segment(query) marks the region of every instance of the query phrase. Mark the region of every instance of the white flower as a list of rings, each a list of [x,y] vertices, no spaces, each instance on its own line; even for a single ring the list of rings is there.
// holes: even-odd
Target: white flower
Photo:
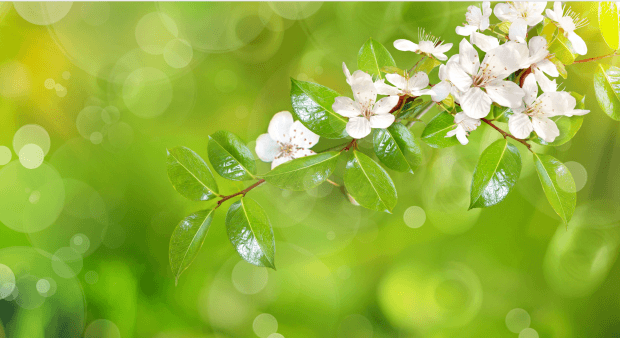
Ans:
[[[555,22],[557,26],[564,31],[564,35],[571,43],[574,50],[577,54],[584,55],[587,53],[587,46],[583,39],[573,31],[586,25],[587,25],[587,19],[578,18],[580,17],[570,9],[562,8],[561,2],[554,2],[554,10],[547,9],[546,12],[548,18]]]
[[[381,80],[374,83],[379,95],[397,95],[401,96],[403,95],[414,96],[431,95],[432,91],[424,88],[429,85],[429,79],[427,74],[423,72],[417,72],[414,76],[409,78],[396,74],[386,74],[386,79],[396,87],[389,86]]]
[[[463,36],[469,36],[472,44],[477,46],[486,53],[492,49],[499,46],[499,39],[479,33],[489,28],[489,18],[492,13],[490,6],[490,2],[483,2],[482,8],[475,6],[469,6],[466,15],[466,19],[467,23],[462,26],[456,26],[456,33]]]
[[[511,22],[509,30],[509,39],[519,42],[524,43],[527,33],[527,26],[533,27],[539,23],[544,19],[542,13],[546,6],[546,2],[509,2],[507,3],[500,3],[495,6],[494,11],[495,15],[501,20]]]
[[[448,67],[447,65],[440,65],[439,67],[438,76],[441,81],[432,87],[432,92],[431,97],[433,101],[437,102],[441,102],[451,94],[452,94],[457,104],[459,101],[460,92],[456,88],[450,81],[447,73]],[[448,63],[454,62],[458,63],[459,57],[457,53],[451,57],[448,61]]]
[[[549,53],[546,38],[539,36],[537,36],[530,39],[529,44],[529,56],[526,61],[522,66],[522,68],[530,68],[543,92],[552,92],[557,90],[557,85],[555,80],[551,81],[543,74],[546,74],[552,77],[558,77],[559,73],[556,66],[549,59],[551,55]]]
[[[575,109],[576,103],[576,99],[567,92],[550,92],[544,93],[537,98],[538,88],[534,75],[528,75],[524,82],[523,87],[525,93],[524,100],[525,106],[513,109],[513,113],[509,118],[508,126],[512,135],[520,139],[524,139],[528,137],[533,130],[536,134],[546,142],[553,142],[560,133],[556,123],[548,117],[562,115],[567,116],[584,115],[590,112],[588,110]]]
[[[467,137],[469,133],[477,128],[481,123],[480,119],[475,119],[471,118],[464,113],[460,112],[455,115],[454,121],[457,125],[455,129],[449,131],[445,137],[451,137],[455,135],[460,143],[464,145],[468,144],[468,139]]]
[[[429,56],[431,55],[439,60],[444,61],[448,59],[444,53],[451,49],[453,45],[452,43],[443,44],[436,38],[430,34],[426,34],[422,29],[419,33],[419,45],[409,40],[403,39],[399,39],[395,41],[393,45],[397,49],[403,51],[409,51],[417,53],[424,54]]]
[[[393,123],[395,119],[394,115],[390,114],[391,109],[397,105],[399,101],[399,96],[389,96],[377,101],[377,90],[373,82],[369,81],[361,81],[353,84],[352,89],[355,101],[347,97],[337,97],[332,107],[335,112],[345,117],[349,118],[346,128],[347,133],[353,138],[360,139],[370,134],[372,128],[387,128]]]
[[[343,62],[342,66],[346,79],[346,81],[351,87],[357,83],[368,81],[372,82],[372,76],[369,74],[360,70],[355,71],[352,76],[345,63]]]
[[[462,109],[469,117],[478,119],[486,116],[490,111],[491,103],[495,102],[504,107],[516,108],[521,105],[524,92],[518,85],[513,82],[502,80],[521,67],[522,61],[522,54],[517,43],[509,42],[491,50],[486,54],[482,64],[480,64],[478,54],[474,47],[464,38],[459,45],[459,55],[458,62],[448,62],[447,67],[448,80],[461,92],[459,99]]]
[[[294,121],[290,112],[283,111],[274,115],[268,127],[268,133],[260,135],[257,139],[255,149],[258,156],[262,161],[272,163],[271,167],[272,169],[283,163],[302,157],[315,154],[315,152],[309,149],[319,142],[319,136],[315,134],[298,121]]]

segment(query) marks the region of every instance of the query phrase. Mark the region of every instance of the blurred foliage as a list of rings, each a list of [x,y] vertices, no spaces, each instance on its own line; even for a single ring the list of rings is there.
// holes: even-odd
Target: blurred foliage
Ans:
[[[545,200],[531,158],[522,151],[523,167],[516,190],[496,207],[467,211],[471,176],[480,152],[501,136],[482,126],[468,146],[437,150],[422,144],[424,160],[415,174],[392,172],[400,199],[391,215],[371,212],[352,205],[336,188],[326,183],[307,192],[290,192],[266,185],[249,193],[266,211],[275,228],[277,272],[244,263],[227,241],[223,213],[216,214],[202,250],[176,286],[168,259],[168,243],[173,229],[185,215],[205,208],[205,202],[188,203],[170,186],[166,173],[166,149],[185,145],[206,158],[207,136],[223,128],[240,136],[251,149],[275,112],[290,109],[290,78],[320,83],[345,95],[349,90],[341,70],[343,60],[354,70],[358,50],[370,37],[386,46],[400,69],[410,69],[420,57],[393,49],[392,42],[399,38],[415,39],[419,26],[456,45],[455,25],[462,24],[468,3],[426,2],[352,3],[75,3],[67,12],[52,5],[38,19],[8,3],[0,3],[0,145],[13,149],[13,137],[23,125],[40,124],[52,140],[45,166],[56,170],[64,185],[65,204],[54,224],[35,224],[36,232],[18,231],[10,224],[0,226],[0,263],[11,268],[19,292],[0,299],[0,337],[255,337],[268,337],[274,330],[272,315],[277,322],[277,332],[285,337],[517,337],[509,328],[522,325],[507,314],[515,308],[525,309],[540,337],[610,337],[620,331],[620,268],[616,262],[620,240],[618,156],[618,125],[601,111],[591,86],[596,63],[567,65],[568,79],[561,86],[585,95],[585,108],[591,110],[575,138],[560,147],[536,148],[564,161],[573,161],[581,172],[576,217],[566,227]],[[611,52],[597,29],[596,3],[569,3],[573,9],[591,22],[579,32],[589,45],[587,58]],[[5,193],[11,163],[0,168],[0,203],[9,203],[16,197]],[[43,298],[34,284],[43,277],[55,280],[56,294]],[[215,177],[222,193],[230,194],[244,186]],[[412,128],[417,137],[437,109]],[[75,234],[84,234],[90,245],[77,241]],[[372,143],[364,139],[359,146],[370,151]],[[45,180],[58,185],[59,179],[52,173]],[[258,173],[267,172],[269,164],[259,163]],[[322,139],[319,150],[336,144]],[[336,170],[341,174],[347,160],[341,159]],[[34,19],[52,23],[46,26],[31,24]],[[47,90],[48,78],[60,85]],[[618,58],[606,58],[603,64],[614,64]],[[48,205],[43,194],[37,205]],[[438,81],[435,70],[430,82]]]

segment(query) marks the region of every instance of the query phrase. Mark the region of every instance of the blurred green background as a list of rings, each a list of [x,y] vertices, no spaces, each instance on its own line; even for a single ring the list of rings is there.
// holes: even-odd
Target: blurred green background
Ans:
[[[168,242],[173,229],[184,216],[209,204],[187,201],[173,190],[166,175],[166,148],[184,145],[206,158],[207,135],[221,129],[233,131],[254,148],[256,137],[265,132],[273,113],[290,109],[290,78],[316,82],[350,95],[341,67],[343,61],[354,71],[358,49],[370,36],[384,44],[402,69],[413,66],[419,56],[393,49],[392,42],[400,37],[416,41],[419,27],[456,45],[447,54],[456,54],[459,38],[453,29],[464,21],[468,3],[432,2],[366,3],[0,3],[0,145],[9,148],[12,161],[0,168],[0,337],[251,337],[272,338],[291,337],[620,337],[620,266],[615,262],[620,245],[618,124],[602,113],[593,95],[592,74],[595,64],[568,66],[569,77],[561,87],[584,94],[589,113],[575,139],[558,148],[536,148],[566,162],[578,186],[578,209],[567,229],[547,203],[528,152],[521,147],[524,165],[518,187],[503,203],[488,209],[467,211],[471,176],[481,150],[501,135],[484,126],[472,134],[470,145],[437,150],[424,146],[424,164],[414,175],[391,172],[400,198],[393,214],[376,213],[354,206],[328,183],[307,192],[289,192],[265,185],[249,194],[267,210],[276,235],[276,272],[244,263],[229,242],[223,225],[225,210],[218,211],[199,256],[175,286],[168,260]],[[591,24],[577,32],[588,42],[588,58],[610,52],[597,31],[596,3],[569,3],[573,10],[589,18]],[[44,162],[35,169],[25,169],[18,158],[17,145],[37,143],[41,149],[23,157],[36,162],[45,152]],[[243,187],[218,178],[222,193],[232,193]],[[315,149],[325,149],[338,141],[322,140]],[[419,136],[424,126],[418,122],[412,129]],[[361,149],[371,150],[371,142],[362,141]],[[260,172],[268,171],[269,164],[260,163]]]

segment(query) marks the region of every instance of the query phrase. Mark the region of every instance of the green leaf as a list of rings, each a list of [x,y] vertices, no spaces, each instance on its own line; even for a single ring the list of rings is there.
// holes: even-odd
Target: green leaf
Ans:
[[[421,135],[421,139],[433,148],[444,148],[460,144],[456,137],[446,137],[447,132],[455,128],[454,116],[444,111],[435,116],[427,125]]]
[[[370,37],[362,47],[359,52],[357,61],[359,69],[377,78],[382,78],[381,73],[381,69],[384,67],[395,67],[396,65],[394,60],[388,50],[380,43]]]
[[[169,179],[173,186],[180,194],[189,199],[197,201],[205,201],[219,196],[217,184],[208,166],[200,156],[188,148],[184,147],[177,147],[167,150],[167,171]]]
[[[251,152],[240,138],[234,134],[227,131],[219,131],[209,136],[208,151],[208,157],[216,172],[226,179],[238,181],[255,179],[256,169],[256,164]]]
[[[331,139],[345,138],[347,134],[345,130],[347,119],[333,111],[332,107],[336,97],[342,96],[333,90],[318,84],[292,79],[291,92],[291,97],[294,115],[301,123],[317,135]]]
[[[298,158],[280,165],[260,177],[264,179],[269,183],[283,189],[298,191],[311,189],[319,185],[326,180],[335,169],[340,152],[331,151],[309,156]]]
[[[501,31],[506,34],[509,34],[509,30],[511,25],[511,22],[509,21],[503,21],[497,25],[497,28]]]
[[[229,239],[241,257],[249,263],[259,266],[269,267],[275,270],[275,243],[273,231],[267,215],[261,206],[253,200],[244,196],[242,199],[232,204],[227,213],[225,222]]]
[[[552,142],[548,143],[539,137],[533,139],[534,142],[542,145],[553,146],[558,146],[566,143],[574,137],[580,128],[583,122],[584,116],[574,116],[570,117],[561,115],[559,116],[550,117],[551,120],[555,122],[561,134]],[[576,109],[585,109],[585,97],[572,91],[571,94],[577,101]]]
[[[493,104],[491,107],[491,115],[493,120],[499,122],[508,123],[508,119],[510,112],[510,108],[504,107],[498,106],[500,105]]]
[[[413,173],[422,162],[422,157],[420,147],[409,129],[401,123],[395,123],[387,129],[374,129],[373,142],[375,153],[380,160],[389,168],[397,171]]]
[[[419,62],[411,72],[412,75],[418,72],[423,72],[428,74],[436,67],[442,64],[441,63],[441,62],[434,58],[428,57],[423,57],[424,59]]]
[[[543,37],[546,39],[547,43],[549,43],[554,39],[555,35],[557,32],[557,27],[552,21],[545,17],[542,25],[536,25],[538,26],[537,31],[538,31],[538,35]]]
[[[549,52],[555,55],[555,57],[559,60],[565,65],[572,64],[577,56],[573,48],[571,43],[562,33],[558,31],[552,41],[549,47]]]
[[[555,57],[555,56],[552,55],[548,57],[548,58],[556,67],[559,73],[562,78],[566,79],[568,74],[567,73],[565,66],[560,60]]]
[[[385,66],[381,68],[381,71],[388,74],[398,74],[404,77],[405,75],[405,71],[394,66]]]
[[[594,87],[597,100],[603,111],[613,119],[619,121],[620,121],[620,68],[610,65],[598,64],[596,72],[594,76]]]
[[[619,34],[620,30],[619,15],[617,5],[615,2],[600,2],[599,5],[598,12],[599,28],[602,35],[605,41],[610,48],[616,51],[619,47],[620,38]]]
[[[204,241],[211,223],[214,209],[209,209],[194,213],[188,216],[179,223],[172,234],[169,247],[169,254],[170,264],[177,284],[182,272],[190,265],[197,255]]]
[[[516,147],[508,142],[507,139],[500,139],[489,146],[483,151],[473,174],[471,189],[471,200],[469,209],[476,208],[490,207],[502,201],[514,187],[520,175],[522,165],[519,151]]]
[[[543,154],[539,154],[533,153],[536,169],[546,196],[551,205],[556,212],[567,225],[570,220],[576,207],[576,190],[574,181],[570,172],[566,166],[552,156]]]
[[[368,156],[358,151],[353,151],[353,157],[348,161],[344,175],[344,180],[345,186],[349,194],[362,206],[372,210],[390,212],[395,207],[397,200],[397,193],[394,185],[391,179],[385,170]]]

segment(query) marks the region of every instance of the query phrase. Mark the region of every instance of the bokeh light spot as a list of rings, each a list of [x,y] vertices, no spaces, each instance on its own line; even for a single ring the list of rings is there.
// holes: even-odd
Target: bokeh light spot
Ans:
[[[100,26],[105,23],[109,19],[110,9],[110,4],[106,2],[86,2],[81,5],[80,12],[82,18],[88,25],[95,26]]]
[[[172,101],[173,91],[172,85],[167,75],[160,70],[149,67],[134,70],[126,79],[123,85],[122,93],[123,99],[128,109],[137,116],[144,118],[154,118],[164,113]]]
[[[85,275],[84,278],[86,282],[87,283],[91,285],[92,285],[98,282],[99,277],[98,272],[90,270],[92,271],[88,271]]]
[[[338,332],[338,338],[372,338],[373,334],[373,327],[371,322],[367,318],[362,315],[358,314],[353,314],[344,318],[339,327]]]
[[[99,319],[90,323],[86,329],[84,333],[84,338],[121,338],[120,330],[112,321],[104,319]]]
[[[47,293],[50,289],[51,286],[49,281],[45,279],[41,279],[37,281],[36,287],[37,291],[41,294],[43,294]]]
[[[272,315],[267,313],[262,313],[255,318],[253,322],[253,331],[258,337],[265,338],[274,333],[277,332],[278,326],[278,322],[276,318]]]
[[[425,223],[426,219],[426,213],[421,207],[417,206],[409,206],[405,211],[403,217],[405,223],[408,227],[413,228],[419,228]]]
[[[57,250],[54,254],[52,258],[52,267],[54,271],[58,275],[63,278],[71,278],[76,276],[81,270],[83,266],[83,261],[82,257],[79,252],[74,249],[70,247],[64,247]]]
[[[255,294],[263,290],[268,281],[268,273],[266,269],[267,268],[257,267],[244,261],[239,261],[232,270],[232,282],[236,289],[240,292],[248,295]]]
[[[271,334],[266,338],[286,338],[281,334],[277,333],[273,333]]]
[[[587,171],[583,165],[577,162],[571,161],[567,161],[569,162],[564,163],[570,172],[574,180],[575,184],[575,191],[570,191],[573,190],[569,185],[565,184],[563,180],[558,181],[560,188],[568,192],[577,192],[581,190],[586,185],[587,181]]]
[[[55,84],[56,84],[54,79],[50,78],[49,78],[44,81],[44,86],[45,88],[50,90],[55,88]]]
[[[87,252],[90,247],[90,241],[89,239],[86,235],[79,233],[73,236],[70,241],[70,247],[74,249],[77,253],[83,254]]]
[[[19,152],[19,158],[20,162],[25,168],[30,169],[35,169],[39,167],[43,163],[45,154],[43,150],[38,145],[34,144],[26,144]]]
[[[43,150],[45,155],[47,155],[50,149],[51,144],[50,137],[47,131],[42,126],[34,124],[29,124],[21,127],[15,134],[13,138],[13,149],[17,155],[25,145],[30,144],[36,144]]]
[[[520,332],[518,338],[539,338],[539,336],[538,332],[534,329],[530,328],[526,328]]]
[[[15,276],[12,270],[7,266],[3,264],[0,264],[0,299],[4,299],[11,295],[15,287]]]
[[[30,74],[25,65],[15,61],[11,61],[0,66],[0,96],[7,98],[14,98],[23,96],[28,94],[31,85]]]
[[[29,201],[30,203],[35,204],[39,202],[41,195],[40,191],[36,190],[34,191],[32,191],[29,197]]]
[[[11,161],[12,155],[11,151],[8,147],[4,146],[0,146],[0,165],[5,165]]]
[[[69,12],[72,6],[73,2],[15,2],[14,6],[19,15],[24,19],[29,22],[36,25],[49,25],[57,22],[64,18]]]
[[[507,313],[505,320],[506,325],[509,330],[514,333],[519,333],[530,326],[531,320],[529,313],[525,310],[520,308],[516,308]]]
[[[90,136],[90,141],[94,144],[101,144],[101,143],[103,140],[103,134],[100,132],[93,132]]]
[[[193,57],[193,49],[188,41],[181,39],[173,39],[168,42],[164,48],[163,55],[165,62],[170,66],[174,68],[183,68],[187,66],[191,61]]]
[[[166,44],[171,40],[178,36],[178,29],[174,20],[164,13],[160,12],[152,12],[141,18],[135,29],[135,35],[137,43],[144,52],[154,55],[161,55],[164,51]]]
[[[108,106],[102,110],[101,115],[102,120],[107,124],[112,124],[118,122],[120,118],[120,112],[118,108],[114,106]]]
[[[62,74],[63,79],[68,80],[70,79],[71,75],[72,74],[68,71],[64,71]]]

